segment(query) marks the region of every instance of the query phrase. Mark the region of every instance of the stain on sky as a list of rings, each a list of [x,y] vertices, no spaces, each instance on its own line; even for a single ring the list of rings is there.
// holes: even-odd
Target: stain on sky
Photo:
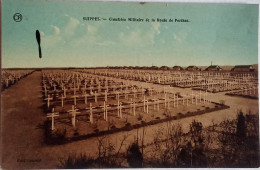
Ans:
[[[42,58],[41,48],[40,43],[40,34],[39,30],[36,30],[36,38],[38,45],[39,54],[39,58]]]

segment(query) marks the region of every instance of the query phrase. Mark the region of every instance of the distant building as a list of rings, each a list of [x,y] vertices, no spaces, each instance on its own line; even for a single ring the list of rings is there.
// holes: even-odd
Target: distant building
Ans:
[[[169,70],[170,68],[166,66],[162,66],[161,68],[160,66],[160,70]]]
[[[185,70],[180,66],[174,66],[172,69],[172,70],[177,71]]]
[[[142,67],[139,68],[143,70],[148,70],[150,68],[146,66],[142,66]]]
[[[252,65],[236,65],[235,67],[231,69],[231,71],[240,72],[251,72],[255,70]]]
[[[200,71],[201,69],[196,66],[189,66],[185,69],[188,71]]]
[[[158,67],[156,66],[151,66],[150,69],[153,70],[158,70]]]
[[[217,65],[212,65],[208,67],[204,70],[207,71],[222,71],[223,69]]]

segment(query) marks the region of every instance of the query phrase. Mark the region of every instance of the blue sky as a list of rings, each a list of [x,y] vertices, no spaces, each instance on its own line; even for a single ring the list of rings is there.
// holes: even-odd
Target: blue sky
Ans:
[[[19,67],[78,67],[113,66],[160,66],[164,65],[169,66],[179,65],[183,66],[192,65],[210,65],[211,61],[215,64],[221,65],[256,64],[258,60],[258,5],[248,4],[214,4],[146,3],[142,5],[136,2],[85,2],[81,1],[75,2],[63,1],[3,0],[2,7],[2,68]],[[135,22],[83,21],[83,17],[93,17],[91,16],[104,17],[127,18],[131,17],[144,18],[188,19],[191,22],[169,22],[165,23],[161,22]],[[38,56],[38,48],[34,32],[38,29],[41,33],[42,60]],[[18,12],[24,16],[22,22],[14,22],[13,15]]]

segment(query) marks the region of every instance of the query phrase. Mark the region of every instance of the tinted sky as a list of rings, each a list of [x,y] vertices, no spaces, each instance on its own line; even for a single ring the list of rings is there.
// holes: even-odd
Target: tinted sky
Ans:
[[[2,67],[70,67],[117,66],[150,66],[155,65],[160,66],[164,65],[169,66],[179,65],[183,66],[192,65],[210,65],[211,61],[215,64],[221,65],[256,64],[258,56],[257,44],[258,42],[258,5],[246,4],[199,4],[161,3],[146,3],[142,5],[135,2],[103,2],[37,1],[3,0],[2,29]],[[127,18],[131,17],[142,18],[188,19],[190,22],[183,23],[171,22],[116,22],[102,21],[98,22],[90,21],[83,21],[83,17],[92,17],[90,16],[104,17]],[[38,48],[34,32],[38,29],[41,33],[42,59],[38,58]],[[23,20],[20,22],[15,22],[12,17],[16,12],[23,14]]]

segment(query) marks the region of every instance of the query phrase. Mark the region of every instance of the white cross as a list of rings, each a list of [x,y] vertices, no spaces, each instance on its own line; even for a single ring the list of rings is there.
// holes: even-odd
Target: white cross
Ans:
[[[107,90],[105,90],[105,100],[107,103]]]
[[[110,108],[109,105],[108,106],[104,100],[104,107],[103,105],[104,113],[104,120],[108,121],[108,108]]]
[[[63,92],[64,90],[64,97],[66,97],[66,92],[67,90],[64,86]]]
[[[120,103],[118,99],[118,115],[121,119],[122,117],[122,104],[121,101]]]
[[[64,100],[66,97],[65,98],[63,94],[61,97],[61,104],[62,108],[64,104]]]
[[[135,100],[133,103],[133,111],[134,117],[136,114],[135,113],[136,105]]]
[[[87,104],[87,98],[88,94],[84,91],[84,94],[82,95],[84,98],[84,103]]]
[[[46,117],[51,117],[52,119],[52,125],[51,130],[52,130],[56,129],[54,127],[54,121],[55,117],[58,117],[59,116],[59,112],[54,112],[54,107],[52,110],[52,113],[48,113]]]
[[[95,103],[97,103],[97,95],[96,90],[94,94],[95,96]]]
[[[71,97],[74,98],[74,105],[77,105],[77,99],[75,99],[79,96],[75,95]]]
[[[90,103],[90,121],[92,125],[93,123],[93,116],[92,103]]]
[[[47,105],[49,109],[50,104],[50,100],[52,100],[54,99],[50,97],[50,96],[49,94],[47,98],[44,99],[47,100]]]
[[[54,84],[53,87],[54,87],[54,91],[56,91],[56,86],[58,85]]]
[[[72,115],[72,123],[73,127],[75,127],[76,119],[76,115],[81,112],[77,112],[78,109],[75,109],[73,104],[72,106],[72,110],[67,111],[70,112],[68,113]]]

